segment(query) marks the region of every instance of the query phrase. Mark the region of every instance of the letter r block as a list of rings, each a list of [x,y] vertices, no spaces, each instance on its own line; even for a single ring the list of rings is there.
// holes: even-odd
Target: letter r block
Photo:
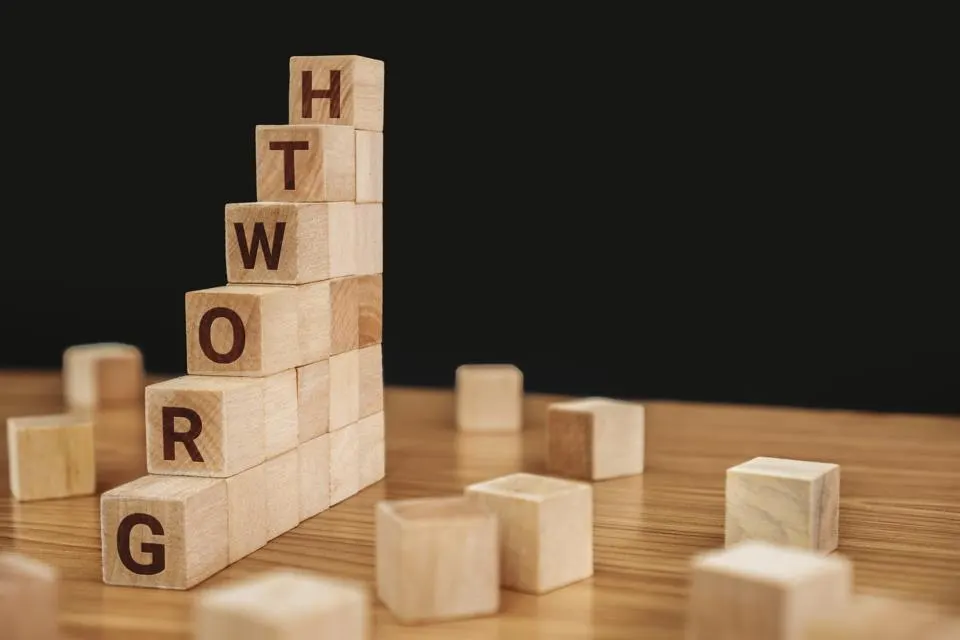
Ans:
[[[302,202],[339,202],[356,200],[356,165],[355,132],[352,127],[328,125],[261,125],[256,127],[256,173],[258,201]]]
[[[293,56],[290,60],[289,105],[289,123],[294,124],[308,123],[319,124],[346,125],[362,130],[382,132],[384,128],[384,109],[385,65],[383,61],[354,55],[336,55],[332,56]]]

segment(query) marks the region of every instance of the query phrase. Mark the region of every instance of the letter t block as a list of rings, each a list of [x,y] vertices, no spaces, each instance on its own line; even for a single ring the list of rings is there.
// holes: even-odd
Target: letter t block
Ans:
[[[355,132],[352,127],[329,125],[261,125],[256,127],[256,173],[258,201],[304,202],[343,202],[356,200],[356,165]]]

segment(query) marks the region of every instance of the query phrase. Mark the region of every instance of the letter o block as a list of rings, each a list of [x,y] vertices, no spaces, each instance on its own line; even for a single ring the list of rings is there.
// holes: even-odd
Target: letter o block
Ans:
[[[642,474],[645,466],[645,409],[641,404],[604,398],[589,398],[551,404],[548,408],[546,419],[546,466],[549,474],[593,481]]]
[[[256,127],[256,173],[258,201],[285,202],[354,202],[356,198],[356,169],[355,132],[352,127],[329,125],[305,125],[260,125]]]
[[[101,521],[103,581],[109,585],[178,589],[189,589],[228,566],[229,551],[227,486],[225,480],[178,476],[145,476],[106,492],[101,497]]]
[[[117,343],[99,343],[73,346],[64,351],[62,361],[64,399],[67,406],[72,409],[87,409],[108,408],[135,404],[143,399],[144,381],[143,359],[140,350],[135,346]]]
[[[523,423],[523,374],[516,366],[505,364],[471,364],[458,367],[455,380],[456,414],[457,428],[462,431],[495,432],[521,431]]]
[[[827,553],[834,551],[838,546],[839,534],[840,468],[837,464],[759,457],[727,470],[726,478],[725,542],[728,546],[746,540],[757,540]]]
[[[378,597],[402,624],[411,624],[495,614],[500,606],[498,523],[496,514],[465,497],[380,501],[376,511],[376,577]]]

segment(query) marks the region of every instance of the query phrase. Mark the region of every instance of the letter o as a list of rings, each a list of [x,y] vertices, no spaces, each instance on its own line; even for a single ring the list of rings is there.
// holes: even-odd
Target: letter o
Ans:
[[[201,350],[208,359],[219,364],[230,364],[240,358],[244,351],[246,338],[245,329],[242,319],[234,310],[223,307],[214,307],[207,311],[202,317],[199,324],[199,342]],[[212,327],[215,320],[223,318],[230,322],[233,333],[233,342],[229,351],[225,353],[220,353],[212,345]]]

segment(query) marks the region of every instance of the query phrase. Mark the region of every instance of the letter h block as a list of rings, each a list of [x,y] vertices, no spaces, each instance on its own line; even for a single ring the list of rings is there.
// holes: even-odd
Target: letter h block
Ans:
[[[354,55],[333,55],[329,56],[295,56],[290,58],[289,105],[289,123],[294,124],[317,124],[346,125],[363,131],[382,132],[384,128],[385,65],[383,61]]]

